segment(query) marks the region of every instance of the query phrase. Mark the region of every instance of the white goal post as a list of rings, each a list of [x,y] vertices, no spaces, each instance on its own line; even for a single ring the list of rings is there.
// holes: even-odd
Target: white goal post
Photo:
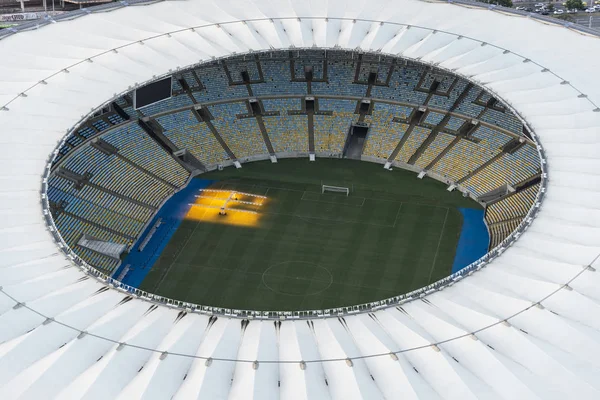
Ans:
[[[346,193],[346,196],[349,196],[349,193],[350,191],[348,187],[333,186],[329,185],[324,185],[323,183],[322,188],[322,193],[323,195],[326,191],[335,192],[339,192]]]

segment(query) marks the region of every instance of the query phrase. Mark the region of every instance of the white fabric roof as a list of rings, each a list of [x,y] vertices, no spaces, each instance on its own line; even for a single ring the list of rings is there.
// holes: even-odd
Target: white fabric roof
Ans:
[[[0,39],[0,108],[0,116],[0,398],[171,399],[320,399],[600,399],[600,273],[587,268],[600,253],[600,113],[594,111],[600,103],[600,81],[595,77],[600,58],[600,39],[575,31],[492,10],[416,0],[193,0],[168,1],[98,13]],[[210,58],[262,49],[293,47],[359,48],[421,59],[465,76],[493,91],[517,110],[537,133],[548,155],[548,190],[540,212],[527,232],[511,247],[481,271],[420,300],[366,314],[309,321],[249,321],[195,314],[178,317],[179,311],[139,300],[123,301],[125,295],[87,277],[60,253],[46,228],[40,205],[41,176],[49,155],[70,127],[98,106],[137,83]]]

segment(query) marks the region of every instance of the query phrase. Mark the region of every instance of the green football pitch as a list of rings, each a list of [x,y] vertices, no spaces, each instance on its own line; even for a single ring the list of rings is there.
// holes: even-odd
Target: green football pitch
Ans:
[[[430,179],[418,180],[415,173],[397,169],[390,171],[384,170],[381,165],[350,160],[318,159],[315,163],[304,159],[286,159],[274,164],[267,162],[247,163],[240,169],[230,168],[201,175],[200,178],[214,181],[208,188],[255,194],[267,197],[262,206],[246,206],[258,214],[244,214],[250,222],[244,224],[228,223],[235,220],[232,212],[225,216],[203,218],[212,209],[196,210],[194,218],[184,219],[141,285],[141,289],[171,298],[198,304],[238,309],[269,310],[310,310],[353,305],[387,298],[425,286],[450,274],[463,220],[458,207],[477,208],[478,204],[456,192],[448,192],[443,184]],[[321,184],[349,187],[351,191],[349,197],[344,193],[321,193]]]

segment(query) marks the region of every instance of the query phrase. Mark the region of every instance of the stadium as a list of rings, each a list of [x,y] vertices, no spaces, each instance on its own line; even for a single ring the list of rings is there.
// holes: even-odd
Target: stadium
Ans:
[[[0,398],[313,399],[529,399],[600,398],[600,352],[597,184],[600,87],[592,78],[600,49],[596,31],[486,4],[411,0],[250,2],[192,0],[114,3],[62,15],[39,24],[1,31],[0,123],[4,145],[1,152],[0,383]]]

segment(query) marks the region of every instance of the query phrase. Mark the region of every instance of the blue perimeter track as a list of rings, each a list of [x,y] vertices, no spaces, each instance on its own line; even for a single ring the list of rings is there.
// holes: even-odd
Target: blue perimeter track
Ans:
[[[195,196],[199,190],[210,186],[214,181],[195,178],[191,180],[189,184],[170,198],[158,211],[134,245],[131,251],[122,262],[113,277],[118,278],[126,267],[130,268],[121,280],[123,283],[138,288],[180,225],[189,209],[189,204],[195,202]],[[486,254],[489,244],[489,234],[484,221],[484,209],[458,208],[464,219],[452,269],[452,273],[459,271]],[[160,225],[156,230],[142,251],[137,250],[155,225],[158,219],[162,220]]]
[[[460,236],[456,251],[452,269],[452,273],[457,272],[476,261],[487,253],[490,239],[488,230],[484,220],[485,211],[481,209],[459,208],[463,218],[463,222]]]
[[[125,258],[116,272],[112,275],[116,280],[126,267],[130,269],[121,280],[123,283],[138,288],[178,228],[190,208],[189,204],[195,202],[195,197],[200,189],[206,188],[215,181],[193,178],[186,187],[177,192],[169,199],[162,206],[131,249],[130,253]],[[154,233],[142,251],[138,250],[140,245],[146,238],[159,219],[161,219],[161,223]]]

